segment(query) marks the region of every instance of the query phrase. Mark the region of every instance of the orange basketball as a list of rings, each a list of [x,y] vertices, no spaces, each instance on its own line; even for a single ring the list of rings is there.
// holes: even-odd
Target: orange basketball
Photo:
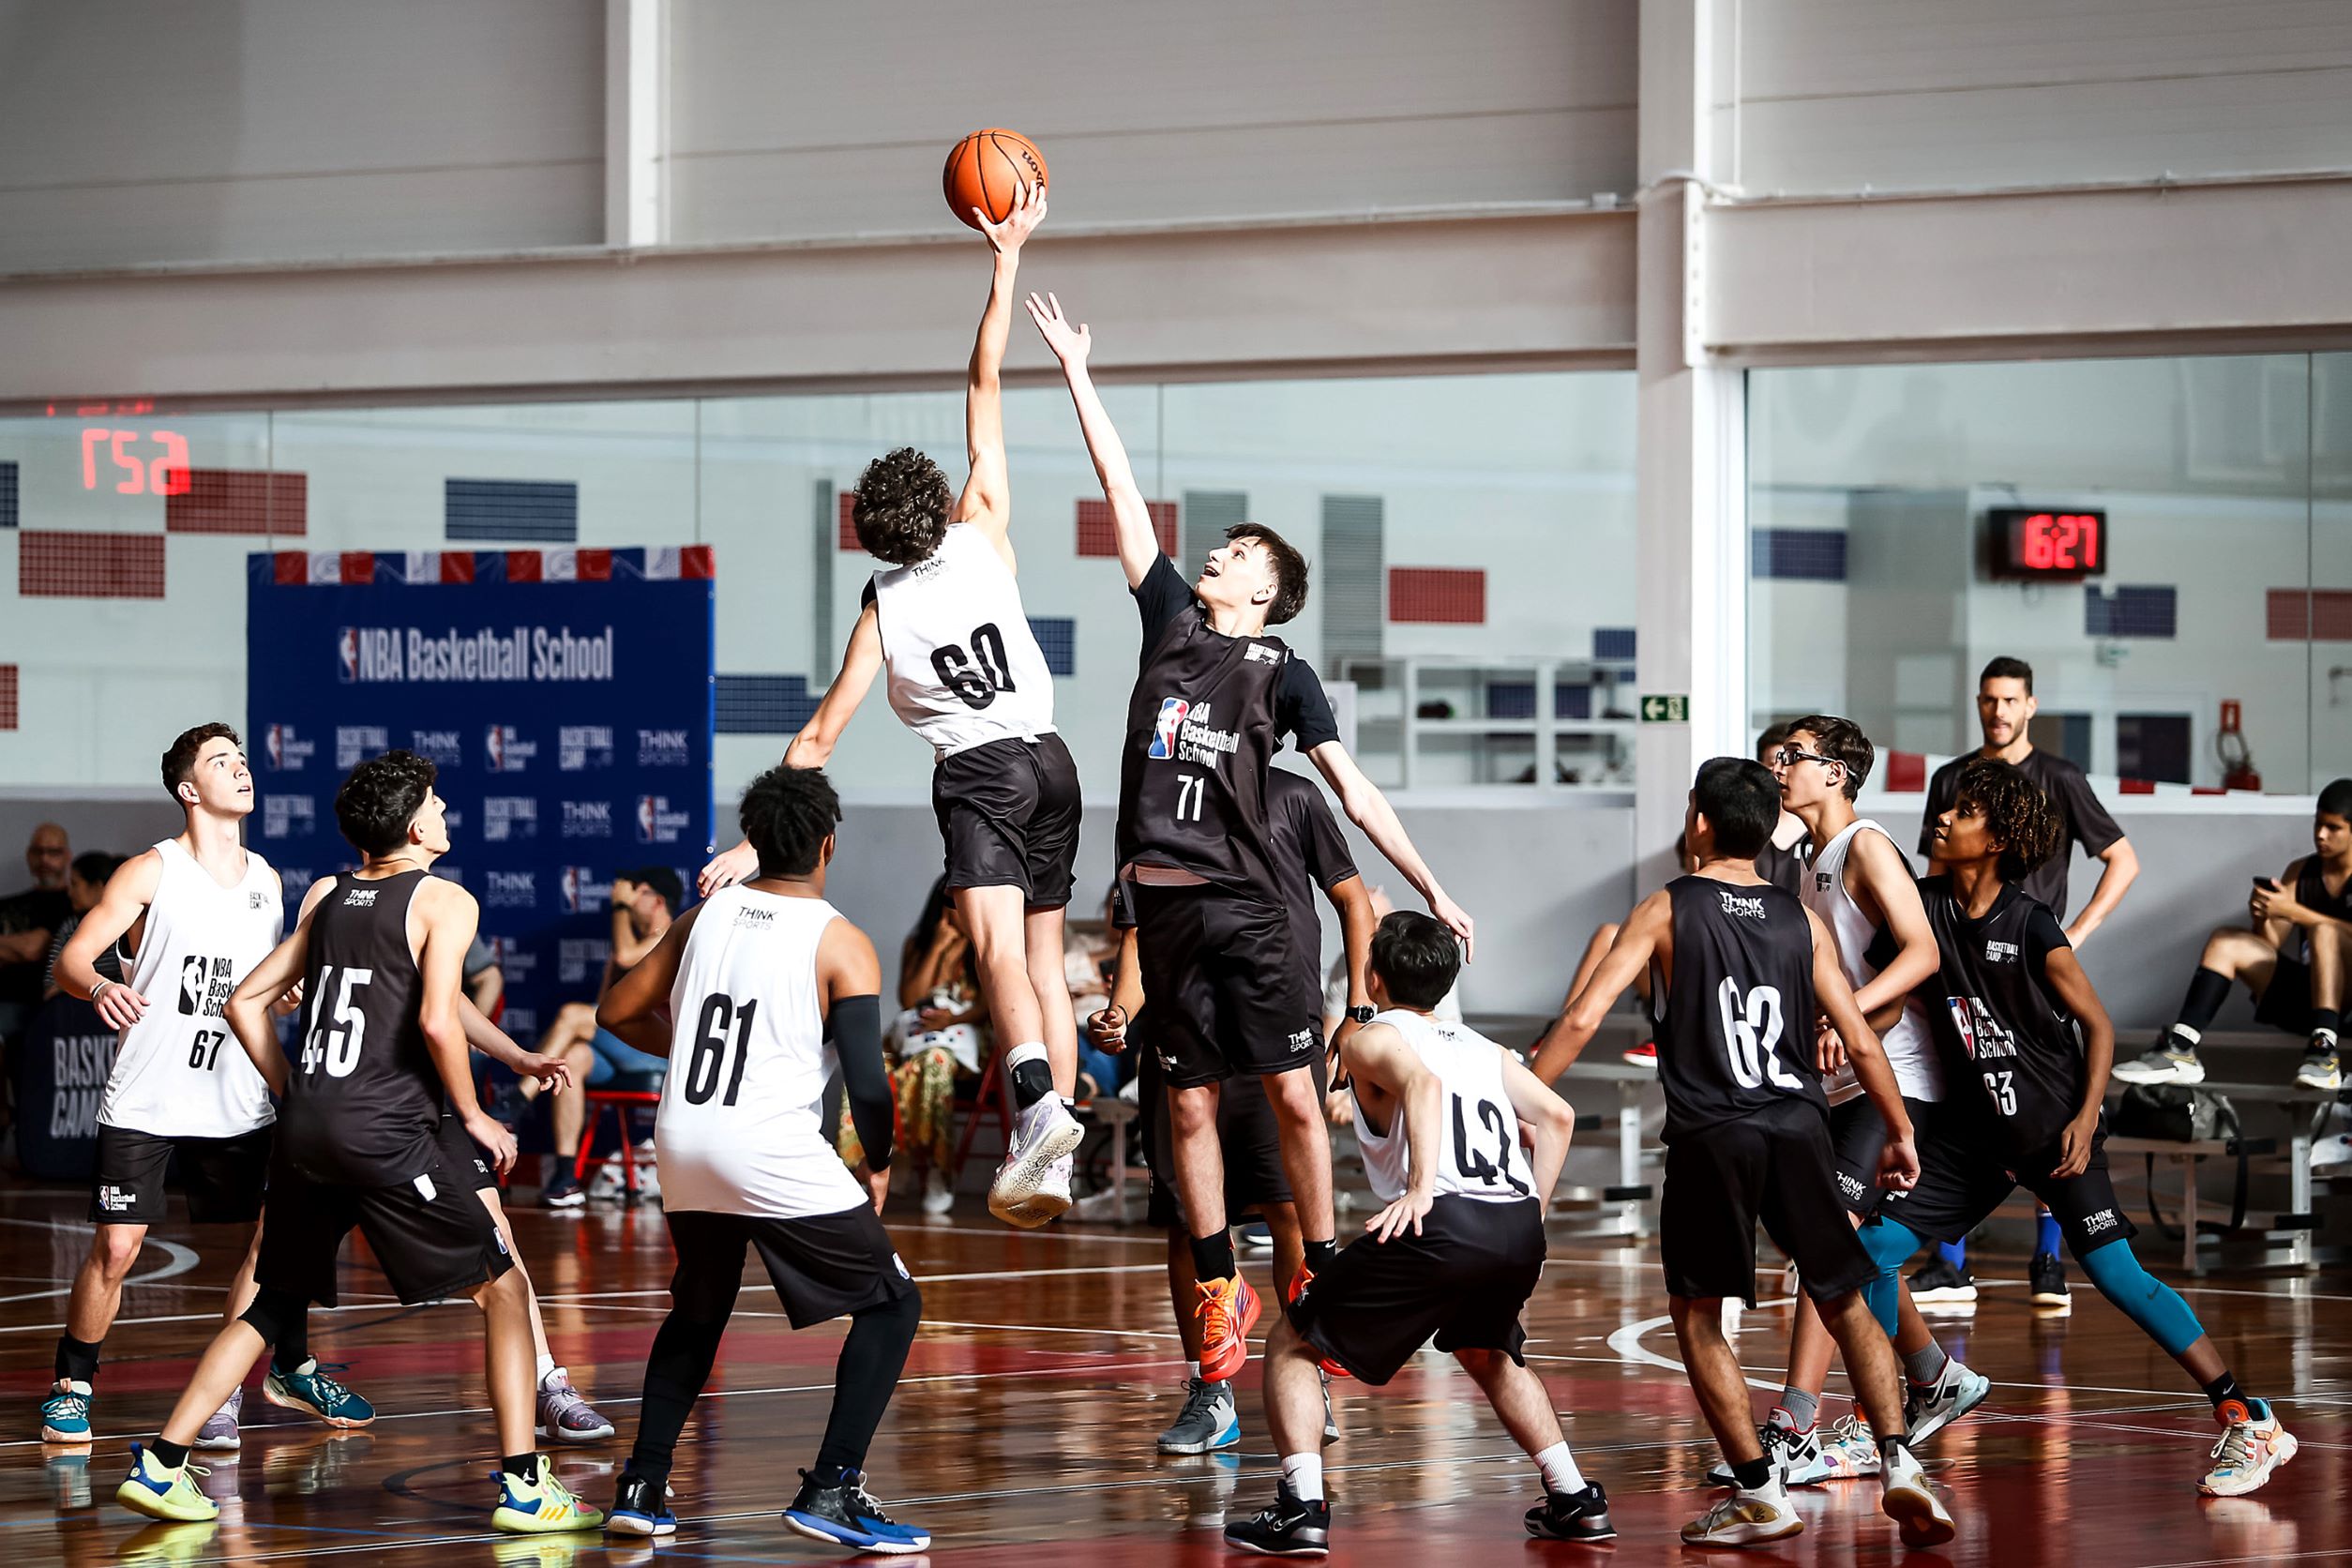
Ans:
[[[1001,222],[1010,216],[1019,197],[1019,185],[1024,182],[1041,187],[1048,185],[1048,169],[1042,155],[1030,140],[1006,128],[986,128],[968,135],[952,148],[943,171],[943,188],[948,206],[959,220],[976,229],[973,208],[985,212],[991,222]]]

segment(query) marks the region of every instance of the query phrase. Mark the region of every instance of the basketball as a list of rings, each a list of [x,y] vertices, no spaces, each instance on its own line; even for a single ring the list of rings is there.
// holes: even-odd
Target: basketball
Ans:
[[[990,222],[1002,222],[1011,215],[1024,181],[1043,188],[1049,182],[1046,160],[1033,143],[1017,132],[1001,128],[986,128],[968,135],[952,148],[943,171],[943,188],[948,206],[959,220],[976,229],[974,208],[986,213]]]

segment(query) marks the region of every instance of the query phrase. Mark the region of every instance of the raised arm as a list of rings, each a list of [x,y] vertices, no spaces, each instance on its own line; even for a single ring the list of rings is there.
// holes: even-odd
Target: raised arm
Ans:
[[[1552,1084],[1576,1061],[1619,997],[1649,965],[1656,952],[1671,943],[1672,910],[1670,894],[1663,888],[1637,905],[1581,991],[1576,994],[1539,1043],[1531,1063],[1534,1075],[1545,1084]]]
[[[1384,793],[1364,775],[1342,743],[1325,740],[1307,754],[1338,796],[1346,814],[1424,897],[1433,914],[1465,942],[1466,957],[1474,957],[1473,925],[1470,917],[1449,898],[1419,854]]]
[[[991,284],[968,369],[967,408],[968,481],[951,514],[951,520],[972,523],[985,531],[1009,562],[1009,476],[1003,443],[1001,372],[1011,324],[1019,255],[1024,241],[1047,214],[1044,187],[1023,184],[1016,206],[1003,223],[993,223],[976,208],[973,216],[995,255]]]
[[[701,911],[709,906],[702,904],[673,920],[648,956],[613,984],[598,1004],[596,1018],[602,1027],[637,1049],[667,1058],[672,1050],[674,1020],[666,1012],[681,963],[686,940]]]
[[[1085,440],[1114,520],[1116,549],[1130,589],[1139,586],[1161,551],[1144,497],[1137,484],[1127,455],[1088,371],[1092,330],[1082,323],[1073,328],[1054,296],[1031,294],[1025,304],[1047,343],[1063,366]]]
[[[103,1022],[119,1032],[136,1022],[148,1002],[128,983],[105,980],[97,973],[94,963],[136,923],[153,898],[160,881],[161,860],[158,852],[151,849],[123,864],[110,878],[98,900],[68,940],[57,963],[56,981],[64,992],[94,1003]]]

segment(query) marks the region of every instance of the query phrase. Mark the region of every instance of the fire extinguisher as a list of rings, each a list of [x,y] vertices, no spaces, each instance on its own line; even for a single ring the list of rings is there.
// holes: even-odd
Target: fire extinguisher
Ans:
[[[2240,701],[2224,699],[2221,704],[2220,725],[2215,739],[2216,749],[2223,767],[2222,787],[2225,790],[2260,792],[2262,786],[2261,775],[2254,768],[2250,748],[2242,731]]]

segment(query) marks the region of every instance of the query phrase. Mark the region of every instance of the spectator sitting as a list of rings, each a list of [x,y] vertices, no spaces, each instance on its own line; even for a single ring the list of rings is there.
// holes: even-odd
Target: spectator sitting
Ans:
[[[60,992],[55,980],[56,963],[66,942],[85,913],[96,906],[109,879],[120,866],[123,858],[99,852],[89,852],[72,859],[66,887],[70,912],[55,931],[48,947],[41,977],[41,997],[44,1002]],[[100,977],[106,977],[106,964],[102,958],[99,968]],[[119,961],[117,957],[115,977],[119,980]]]
[[[71,853],[66,829],[54,822],[43,822],[32,830],[24,858],[33,878],[33,887],[0,900],[0,1042],[13,1048],[41,1000],[42,975],[53,935],[71,912],[67,889]]]
[[[902,943],[898,994],[902,1009],[887,1032],[885,1043],[895,1063],[891,1070],[904,1149],[921,1156],[927,1166],[923,1203],[926,1214],[945,1214],[952,1206],[953,1191],[948,1173],[953,1158],[954,1092],[957,1079],[978,1074],[988,1047],[988,1014],[970,940],[953,906],[942,876],[932,887],[920,916]],[[837,1143],[844,1160],[855,1168],[865,1155],[851,1118],[842,1116]]]
[[[492,947],[492,940],[477,933],[462,962],[462,989],[478,1010],[495,1025],[503,1018],[504,978],[496,948]]]

